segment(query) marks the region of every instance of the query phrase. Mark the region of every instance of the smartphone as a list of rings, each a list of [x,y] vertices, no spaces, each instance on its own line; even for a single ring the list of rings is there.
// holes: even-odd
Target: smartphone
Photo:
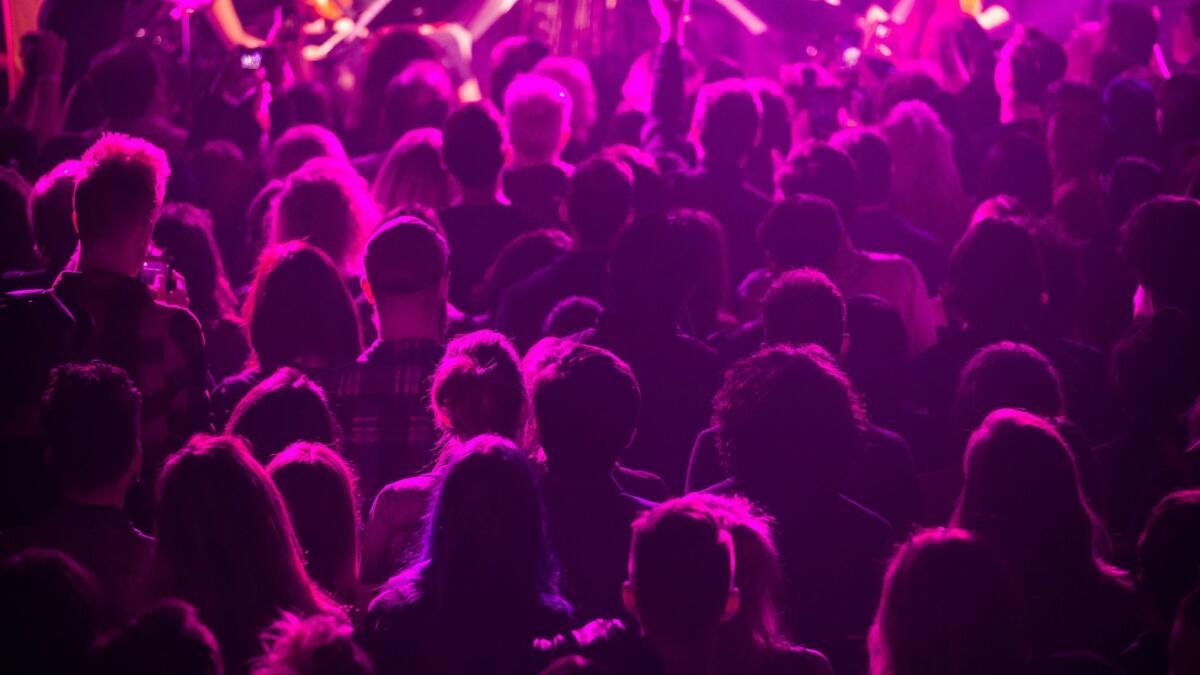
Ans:
[[[245,49],[240,54],[239,61],[242,69],[248,71],[259,71],[263,66],[263,51],[260,49]]]
[[[169,291],[174,291],[174,278],[173,267],[167,259],[160,257],[149,257],[143,264],[139,277],[141,282],[152,288],[157,286]]]

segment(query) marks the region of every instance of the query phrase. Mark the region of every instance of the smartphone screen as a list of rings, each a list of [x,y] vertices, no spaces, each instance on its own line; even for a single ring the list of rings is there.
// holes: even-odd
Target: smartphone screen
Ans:
[[[243,51],[240,55],[240,65],[243,70],[254,71],[261,70],[263,63],[263,55],[262,50],[254,49]]]
[[[160,286],[166,289],[172,280],[172,269],[170,263],[165,260],[157,258],[150,258],[145,261],[139,276],[140,281],[150,287]]]

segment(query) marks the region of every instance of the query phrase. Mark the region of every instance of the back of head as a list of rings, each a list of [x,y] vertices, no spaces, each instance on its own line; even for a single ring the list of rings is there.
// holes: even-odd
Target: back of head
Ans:
[[[1007,69],[1010,81],[1005,83],[1017,101],[1039,105],[1050,85],[1059,80],[1066,74],[1067,56],[1063,48],[1049,36],[1035,28],[1026,27],[1007,44],[1002,52],[1000,61],[1002,70]],[[998,75],[998,85],[1003,77]],[[1008,92],[1001,90],[1002,96]]]
[[[506,291],[554,262],[571,248],[573,241],[569,235],[559,229],[543,229],[523,233],[510,241],[502,247],[485,273],[483,281],[473,292],[473,300],[481,306],[494,310]]]
[[[494,434],[519,442],[526,406],[526,392],[517,354],[508,339],[499,333],[483,330],[460,336],[450,342],[433,378],[431,401],[436,423],[447,435],[464,441],[482,434]]]
[[[762,115],[761,102],[744,80],[729,79],[702,86],[699,93],[692,124],[692,135],[698,141],[706,162],[719,165],[734,164],[742,160],[758,140]]]
[[[815,344],[801,347],[779,345],[767,348],[731,367],[714,401],[714,422],[718,428],[718,443],[734,477],[749,496],[772,507],[788,506],[797,499],[825,497],[839,490],[851,463],[862,442],[864,414],[856,394],[829,354]]]
[[[1052,191],[1053,176],[1048,153],[1044,144],[1031,136],[1021,133],[1006,133],[996,140],[988,150],[982,166],[976,196],[983,199],[1004,195],[1014,197],[1035,213],[1044,214],[1051,209],[1053,198]]]
[[[453,95],[453,86],[446,68],[436,61],[423,59],[411,62],[398,74],[389,81],[385,92],[383,110],[384,137],[389,144],[411,130],[425,127],[441,128],[450,112]]]
[[[76,160],[68,160],[58,165],[37,180],[33,188],[29,206],[30,219],[38,249],[46,259],[51,270],[55,272],[62,270],[73,255],[78,241],[73,220],[73,203],[75,184],[82,172],[82,164]]]
[[[457,191],[451,176],[442,161],[442,132],[438,129],[425,127],[410,130],[395,142],[384,159],[371,186],[372,195],[381,208],[386,211],[411,205],[420,205],[443,210],[453,202]]]
[[[356,479],[353,469],[337,452],[320,443],[296,442],[275,456],[267,466],[267,471],[278,488],[286,504],[299,544],[305,552],[306,567],[311,578],[319,585],[337,597],[350,599],[353,595],[358,575],[358,532],[359,526]]]
[[[1200,202],[1189,198],[1163,195],[1136,208],[1123,228],[1123,253],[1142,285],[1150,294],[1155,308],[1177,307],[1195,315],[1200,309],[1200,278],[1194,273],[1200,263]]]
[[[808,267],[827,272],[831,270],[836,257],[845,241],[845,232],[843,222],[835,205],[826,198],[808,195],[796,195],[776,204],[759,227],[758,240],[761,247],[765,250],[769,263],[783,270],[798,269]]]
[[[684,498],[668,501],[646,512],[634,522],[629,565],[629,584],[626,603],[634,605],[640,624],[652,641],[687,647],[702,647],[726,616],[733,584],[735,565],[733,545],[730,535],[720,526],[717,516],[700,501]]]
[[[95,579],[90,572],[65,554],[52,550],[31,549],[0,562],[0,606],[4,607],[7,628],[0,632],[0,647],[5,671],[13,673],[77,673],[85,671],[88,651],[98,627],[98,596]]]
[[[446,168],[465,188],[483,189],[495,184],[505,163],[508,141],[505,127],[499,116],[489,104],[481,102],[468,104],[450,114],[443,128],[443,155]]]
[[[336,160],[319,158],[311,161],[289,175],[274,203],[272,242],[279,243],[300,240],[321,249],[345,272],[356,272],[355,266],[366,234],[378,221],[378,212],[365,180],[346,164]]]
[[[35,234],[29,215],[29,207],[31,188],[21,175],[14,170],[0,167],[0,273],[16,270],[31,270],[38,266],[41,261],[35,248]]]
[[[538,434],[551,471],[584,476],[603,475],[611,471],[619,455],[632,441],[637,425],[641,397],[637,382],[630,368],[613,354],[598,348],[580,345],[570,350],[532,376],[530,386]]]
[[[213,220],[207,211],[185,203],[173,203],[165,206],[155,224],[153,239],[155,243],[171,261],[173,266],[185,279],[189,300],[189,308],[205,321],[233,315],[236,301],[225,274],[224,267],[213,233]]]
[[[803,194],[816,195],[830,200],[837,208],[842,219],[847,222],[857,214],[859,202],[860,179],[854,162],[847,153],[829,144],[813,141],[796,149],[780,172],[778,178],[779,190],[787,197]]]
[[[1172,149],[1182,147],[1186,142],[1200,139],[1200,75],[1185,71],[1175,74],[1165,83],[1160,94],[1162,139],[1165,148]]]
[[[161,76],[153,54],[145,42],[140,41],[120,44],[97,56],[90,67],[89,74],[102,114],[109,120],[136,120],[151,111],[161,80]]]
[[[892,154],[887,141],[878,131],[861,128],[841,130],[831,137],[830,142],[834,147],[850,156],[857,171],[860,201],[864,205],[881,205],[887,202],[891,194],[892,174]]]
[[[597,93],[588,66],[580,59],[568,56],[549,56],[539,61],[532,71],[535,75],[539,75],[555,80],[567,89],[572,101],[572,106],[570,122],[572,136],[581,141],[586,141],[591,128],[595,125],[597,113]]]
[[[163,673],[182,675],[223,675],[223,666],[219,647],[213,635],[200,620],[195,609],[186,603],[168,599],[95,646],[92,658],[94,675],[159,675]]]
[[[894,306],[877,296],[857,296],[846,301],[848,346],[842,359],[842,364],[855,387],[862,393],[873,413],[882,412],[881,407],[886,406],[894,411],[905,397],[909,356],[907,334],[902,316]]]
[[[816,344],[832,354],[840,354],[845,336],[846,318],[845,300],[835,285],[821,272],[811,269],[788,271],[775,279],[763,300],[763,325],[766,343]]]
[[[514,80],[505,92],[504,111],[508,126],[512,147],[518,159],[533,164],[545,164],[555,162],[569,137],[573,102],[567,89],[554,80],[538,75],[521,75]]]
[[[1062,386],[1058,372],[1045,356],[1029,345],[1010,342],[1000,342],[981,349],[961,370],[955,404],[961,427],[968,432],[974,430],[991,412],[1004,408],[1018,409],[1049,419],[1059,418],[1065,414]]]
[[[633,176],[631,170],[623,163],[613,158],[595,157],[584,162],[575,171],[571,177],[566,198],[567,215],[578,244],[584,247],[608,248],[617,233],[629,220],[633,205]]]
[[[549,47],[543,42],[519,35],[503,39],[494,47],[490,55],[491,77],[491,100],[497,107],[503,107],[508,87],[520,74],[530,72],[540,60],[548,56]]]
[[[82,159],[82,172],[77,180],[74,193],[75,218],[81,247],[86,251],[89,246],[101,243],[123,243],[134,237],[148,233],[155,214],[162,205],[170,172],[169,163],[163,151],[146,141],[119,134],[106,134],[86,151]]]
[[[340,432],[324,392],[321,387],[299,371],[284,366],[255,386],[236,406],[227,423],[226,433],[246,439],[256,459],[265,464],[293,443],[301,441],[333,445],[339,441]]]
[[[1146,81],[1131,77],[1119,77],[1111,82],[1103,91],[1105,119],[1119,153],[1147,157],[1156,157],[1158,153],[1158,103],[1154,88]]]
[[[1149,160],[1138,157],[1122,157],[1114,162],[1109,175],[1106,190],[1106,199],[1110,225],[1119,227],[1126,222],[1134,210],[1142,204],[1152,200],[1164,192],[1165,183],[1164,174],[1157,164]]]
[[[366,277],[377,303],[384,297],[401,296],[437,291],[448,272],[449,249],[444,237],[430,225],[414,217],[402,216],[383,223],[372,235],[366,246],[363,262]]]
[[[1154,49],[1159,39],[1159,30],[1158,21],[1149,7],[1122,1],[1111,2],[1107,9],[1106,36],[1108,48],[1128,58],[1133,65],[1149,65]]]
[[[276,95],[273,91],[271,110],[271,134],[280,134],[295,126],[309,124],[331,128],[333,124],[333,106],[331,93],[323,83],[315,80],[297,82],[283,90]]]
[[[1187,594],[1200,583],[1200,490],[1187,490],[1173,493],[1163,498],[1154,508],[1141,535],[1137,550],[1138,586],[1158,618],[1166,622],[1174,617],[1179,605]]]
[[[141,396],[126,372],[116,367],[97,361],[89,364],[65,365],[54,370],[44,400],[42,415],[43,435],[46,440],[48,462],[67,495],[87,494],[98,489],[119,485],[130,478],[140,465]]]
[[[1170,308],[1156,311],[1150,319],[1140,321],[1131,326],[1112,349],[1110,365],[1117,395],[1135,431],[1160,433],[1179,428],[1181,417],[1200,393],[1200,351],[1197,347],[1195,322],[1182,312]]]
[[[271,178],[285,179],[312,159],[323,158],[348,163],[349,159],[346,151],[337,135],[327,128],[314,124],[301,124],[290,128],[273,142],[268,163]]]
[[[250,339],[258,364],[267,372],[284,365],[320,369],[353,363],[361,350],[359,317],[341,275],[329,257],[318,249],[300,242],[291,242],[264,250],[245,310]]]
[[[989,219],[972,226],[953,249],[945,290],[946,301],[952,311],[971,328],[987,332],[1019,332],[1031,327],[1041,312],[1045,282],[1040,252],[1033,236],[1028,230],[1013,221]]]
[[[622,229],[617,238],[610,264],[611,310],[672,327],[679,318],[684,305],[700,280],[698,249],[694,244],[696,232],[686,211],[676,215],[640,217]]]
[[[262,635],[267,647],[265,654],[256,661],[251,671],[251,675],[373,675],[374,669],[368,657],[354,642],[352,627],[343,621],[327,616],[316,616],[302,618],[290,613],[286,613]]]
[[[998,554],[965,530],[940,529],[922,532],[900,548],[891,561],[869,640],[872,675],[953,675],[959,673],[1002,674],[1021,671],[1025,657],[1019,607],[1015,606],[1016,587]]]

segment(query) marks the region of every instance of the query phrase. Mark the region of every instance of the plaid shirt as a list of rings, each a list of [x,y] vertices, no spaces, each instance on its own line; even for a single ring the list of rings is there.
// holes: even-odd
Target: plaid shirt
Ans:
[[[208,373],[202,330],[196,318],[188,310],[159,303],[150,289],[138,280],[114,274],[97,272],[80,273],[63,272],[52,290],[76,317],[83,340],[81,358],[99,359],[126,370],[142,394],[142,444],[145,452],[144,475],[153,477],[166,456],[183,446],[192,434],[210,429],[210,404],[208,390]]]
[[[369,505],[382,487],[397,480],[417,474],[429,464],[436,436],[428,399],[431,377],[443,352],[443,347],[433,340],[377,340],[351,367],[331,374],[326,381],[327,392],[344,434],[344,454],[359,469],[360,489],[365,504]]]

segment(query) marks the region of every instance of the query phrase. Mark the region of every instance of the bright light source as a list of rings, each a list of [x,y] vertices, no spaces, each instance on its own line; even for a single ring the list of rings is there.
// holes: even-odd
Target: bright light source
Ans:
[[[1007,9],[999,5],[992,5],[976,16],[979,25],[986,31],[991,31],[1006,24],[1011,20],[1011,16]]]

